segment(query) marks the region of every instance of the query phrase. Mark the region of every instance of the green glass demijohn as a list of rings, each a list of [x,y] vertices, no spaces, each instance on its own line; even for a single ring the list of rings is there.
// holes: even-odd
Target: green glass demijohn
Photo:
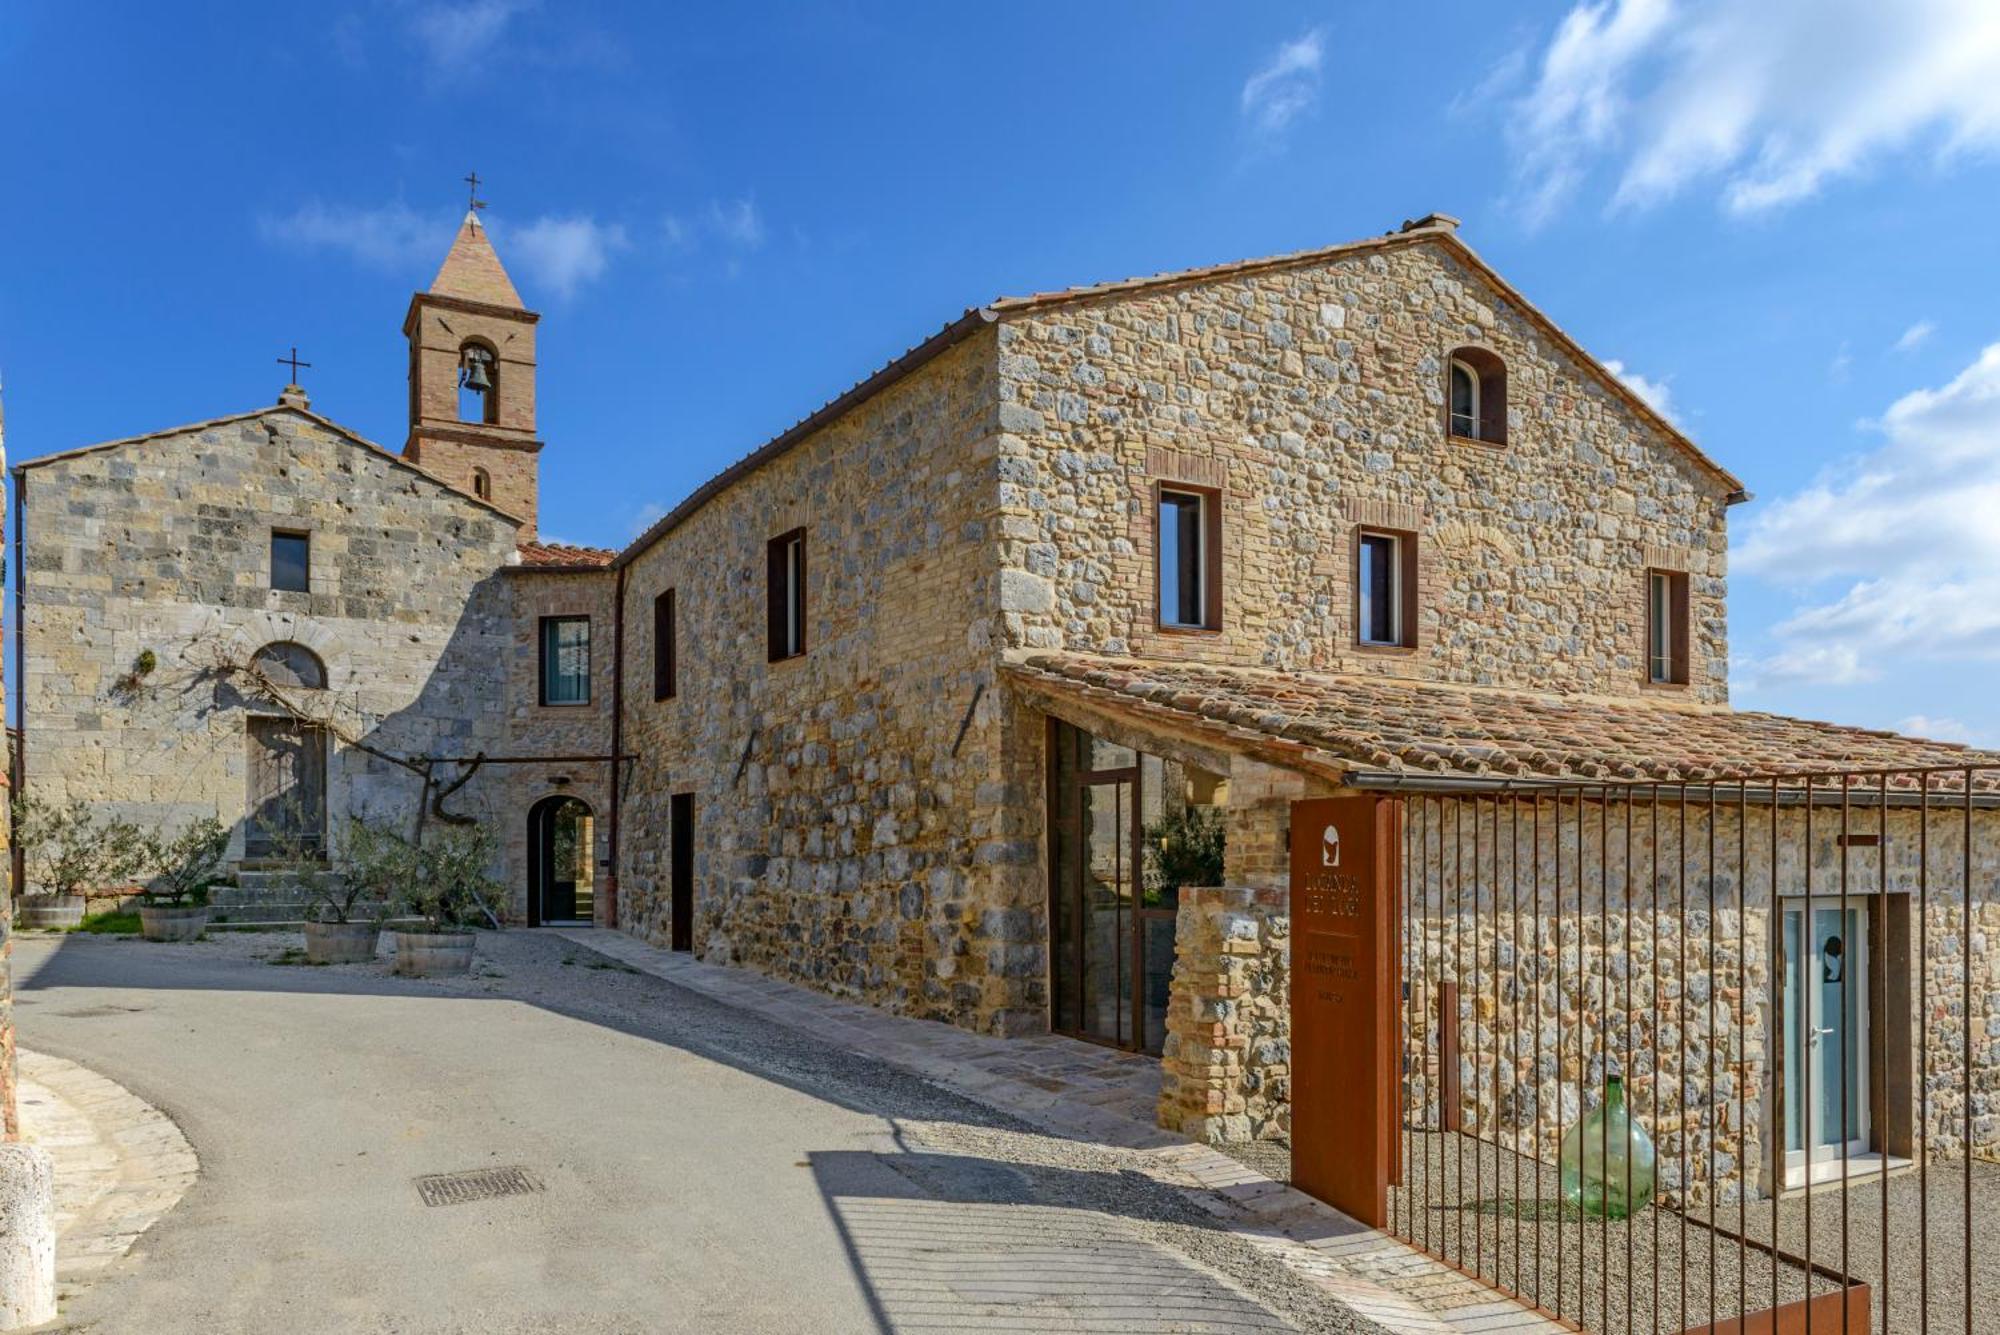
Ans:
[[[1651,1137],[1627,1109],[1621,1076],[1608,1076],[1605,1097],[1599,1106],[1564,1135],[1559,1154],[1560,1185],[1564,1201],[1588,1215],[1622,1220],[1641,1210],[1652,1200],[1656,1189],[1656,1151]]]

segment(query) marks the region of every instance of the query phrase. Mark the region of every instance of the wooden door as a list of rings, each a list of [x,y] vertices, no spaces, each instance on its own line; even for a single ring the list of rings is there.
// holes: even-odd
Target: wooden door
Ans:
[[[671,925],[671,948],[676,951],[691,951],[693,938],[694,820],[692,793],[673,794],[670,799]]]
[[[325,852],[326,798],[326,733],[323,729],[286,718],[252,717],[247,720],[249,817],[246,825],[245,856],[252,858],[271,858],[297,853],[319,856]]]

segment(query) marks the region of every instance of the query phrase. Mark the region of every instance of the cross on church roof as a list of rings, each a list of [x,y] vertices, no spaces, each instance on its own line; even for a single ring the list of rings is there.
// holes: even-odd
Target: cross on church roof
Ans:
[[[469,213],[486,208],[486,202],[478,198],[478,187],[481,182],[474,170],[462,179],[468,183],[469,191]]]
[[[300,368],[310,368],[312,364],[298,358],[296,345],[292,345],[289,356],[275,359],[278,363],[290,365],[291,371],[291,382],[296,384],[298,380],[298,372]]]

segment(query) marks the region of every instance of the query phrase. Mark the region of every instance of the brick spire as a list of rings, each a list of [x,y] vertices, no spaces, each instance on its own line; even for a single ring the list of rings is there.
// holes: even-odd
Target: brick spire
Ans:
[[[429,293],[517,309],[526,309],[492,246],[475,210],[468,210],[451,248],[429,289]]]

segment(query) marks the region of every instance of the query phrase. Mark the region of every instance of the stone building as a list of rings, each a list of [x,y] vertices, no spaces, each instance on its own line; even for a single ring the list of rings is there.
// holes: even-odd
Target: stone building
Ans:
[[[1162,1123],[1212,1140],[1285,1133],[1291,1108],[1289,885],[1295,801],[1430,782],[1485,785],[1975,762],[1963,749],[1728,709],[1725,519],[1745,489],[1480,260],[1445,216],[1431,215],[1385,235],[1314,251],[996,302],[974,309],[702,485],[620,553],[535,543],[534,325],[473,218],[410,315],[411,434],[394,456],[311,413],[294,387],[271,409],[31,461],[14,472],[24,501],[25,784],[163,820],[214,810],[239,823],[244,857],[270,793],[323,784],[327,812],[406,811],[415,780],[354,743],[476,771],[450,802],[496,825],[517,917],[550,919],[548,814],[561,802],[601,862],[588,914],[648,940],[917,1016],[1002,1035],[1054,1031],[1163,1056]],[[323,745],[206,687],[200,645],[322,669],[343,723]],[[278,580],[281,538],[309,539],[302,589]],[[588,663],[550,695],[551,666],[581,643]],[[1761,1033],[1778,1032],[1767,978]]]
[[[254,888],[258,864],[302,843],[337,857],[348,817],[409,826],[425,789],[425,766],[440,788],[465,778],[442,809],[490,822],[505,856],[499,870],[523,919],[587,917],[596,867],[608,854],[601,825],[570,813],[604,810],[610,764],[609,552],[548,545],[535,540],[538,455],[534,403],[536,315],[523,307],[475,216],[468,216],[430,288],[412,298],[404,329],[410,344],[410,434],[399,455],[312,412],[303,389],[289,384],[273,407],[32,459],[15,468],[22,725],[19,771],[28,796],[56,803],[82,798],[126,819],[167,827],[210,814],[232,823],[231,856]],[[246,667],[281,688],[290,710],[246,687]],[[570,866],[548,865],[550,847],[575,848],[579,828],[585,837]]]

